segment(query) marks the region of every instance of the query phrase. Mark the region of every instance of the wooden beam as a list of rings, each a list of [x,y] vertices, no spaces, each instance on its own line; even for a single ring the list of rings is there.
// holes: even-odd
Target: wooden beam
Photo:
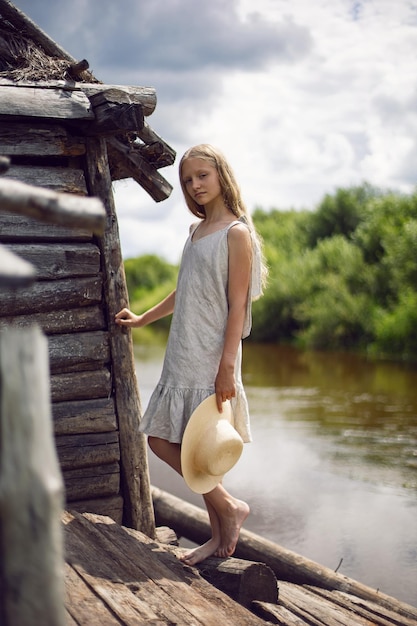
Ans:
[[[84,198],[74,195],[58,193],[58,192],[29,185],[13,179],[3,178],[0,181],[0,205],[2,210],[33,217],[37,219],[51,223],[74,227],[88,228],[97,233],[103,232],[106,217],[102,202],[94,197]]]
[[[172,187],[168,181],[162,177],[157,170],[147,163],[142,156],[116,138],[112,137],[106,140],[110,150],[112,170],[111,168],[112,179],[115,180],[126,178],[132,178],[142,186],[157,203],[169,197],[172,191]]]
[[[107,136],[125,134],[129,132],[138,132],[144,126],[144,117],[141,103],[132,102],[131,98],[123,90],[115,89],[110,89],[100,92],[90,97],[90,101],[94,111],[96,121],[85,125],[85,132],[89,135]]]
[[[28,117],[73,120],[94,120],[94,115],[88,98],[81,90],[53,89],[42,89],[38,87],[28,87],[14,84],[8,86],[0,85],[0,115],[6,120],[10,118]]]

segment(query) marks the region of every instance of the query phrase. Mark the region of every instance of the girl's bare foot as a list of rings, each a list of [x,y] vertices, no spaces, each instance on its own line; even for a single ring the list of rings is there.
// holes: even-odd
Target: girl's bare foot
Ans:
[[[247,503],[241,500],[233,499],[233,502],[227,515],[223,516],[220,521],[221,527],[221,541],[214,554],[218,557],[226,558],[232,555],[235,551],[239,536],[241,527],[251,511]]]
[[[220,540],[212,538],[200,546],[191,550],[184,555],[179,558],[184,564],[192,566],[200,562],[213,555],[217,550],[219,546]]]

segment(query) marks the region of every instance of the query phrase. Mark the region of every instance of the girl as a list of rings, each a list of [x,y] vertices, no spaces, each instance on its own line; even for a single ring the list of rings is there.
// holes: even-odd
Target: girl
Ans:
[[[261,295],[266,270],[262,260],[261,247],[250,217],[242,201],[234,175],[223,155],[210,145],[203,144],[189,149],[181,159],[179,169],[181,186],[188,208],[200,220],[191,226],[189,236],[185,244],[176,289],[161,302],[141,315],[136,315],[126,308],[117,314],[115,320],[120,326],[141,327],[169,314],[173,315],[161,378],[153,393],[141,422],[140,430],[148,435],[148,442],[154,453],[181,474],[181,442],[185,427],[193,411],[206,398],[215,392],[219,412],[225,400],[231,400],[235,427],[245,443],[251,441],[248,406],[241,378],[241,340],[249,334],[251,326],[251,300]],[[210,520],[212,535],[209,541],[185,554],[182,559],[187,565],[193,565],[212,555],[225,558],[234,553],[241,527],[249,512],[249,505],[231,496],[220,483],[211,491],[203,496]]]

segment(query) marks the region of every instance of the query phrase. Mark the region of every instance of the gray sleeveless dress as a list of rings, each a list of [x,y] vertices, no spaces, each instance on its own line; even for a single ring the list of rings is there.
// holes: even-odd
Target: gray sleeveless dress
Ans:
[[[240,221],[235,221],[222,229],[193,242],[191,233],[185,244],[177,284],[174,310],[161,377],[151,397],[140,424],[140,432],[180,444],[187,423],[194,409],[205,399],[215,391],[214,385],[221,357],[228,314],[227,288],[228,280],[228,230]],[[251,441],[248,405],[241,377],[241,343],[235,362],[236,396],[232,401],[235,427],[245,443]],[[251,326],[251,298],[260,293],[260,257],[257,245],[252,236],[254,249],[250,290],[244,327],[243,338],[249,334]]]

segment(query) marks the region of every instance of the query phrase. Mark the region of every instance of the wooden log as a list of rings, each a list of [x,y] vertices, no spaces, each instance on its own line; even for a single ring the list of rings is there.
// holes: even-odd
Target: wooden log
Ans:
[[[1,422],[0,445],[0,509],[1,519],[0,598],[1,624],[5,626],[31,626],[36,623],[48,626],[65,626],[65,616],[63,598],[63,552],[60,519],[63,500],[63,485],[53,441],[49,400],[48,365],[47,342],[37,327],[22,329],[10,329],[0,332],[0,414]]]
[[[103,237],[99,238],[103,262],[105,298],[110,326],[110,346],[112,357],[112,373],[119,427],[121,455],[123,490],[125,497],[125,509],[124,524],[140,529],[150,536],[154,536],[155,530],[154,517],[150,491],[146,444],[145,437],[138,431],[141,409],[136,374],[131,333],[114,325],[114,316],[122,308],[128,304],[128,297],[116,215],[112,191],[112,183],[109,171],[105,141],[93,138],[88,141],[87,170],[91,192],[101,199],[106,207],[108,218],[108,228]]]
[[[51,375],[51,397],[53,402],[62,402],[70,400],[81,400],[110,397],[112,389],[110,372],[106,369],[100,369],[102,370],[60,374]]]
[[[234,558],[223,559],[215,558],[209,558],[197,565],[200,574],[209,582],[238,602],[249,609],[252,602],[256,600],[275,604],[278,600],[278,586],[276,577],[272,570],[263,563]]]
[[[404,616],[417,618],[417,610],[410,606],[354,580],[284,548],[245,529],[241,529],[239,541],[235,553],[237,557],[255,561],[262,561],[271,568],[279,580],[285,580],[299,584],[307,584],[328,589],[334,589],[353,594],[360,598],[377,602],[382,606],[395,611]],[[202,543],[210,538],[211,532],[208,517],[205,511],[170,494],[153,486],[151,487],[157,525],[167,525],[173,528],[178,535],[186,537],[196,543]]]
[[[22,259],[2,245],[0,245],[0,286],[7,288],[17,288],[26,287],[32,285],[36,278],[36,270],[30,263]]]
[[[80,89],[90,98],[104,91],[115,90],[122,92],[128,97],[133,104],[141,104],[144,116],[150,116],[155,111],[157,100],[155,88],[151,87],[137,86],[126,86],[109,84],[81,83],[77,83],[75,86]]]
[[[113,497],[120,494],[120,465],[115,461],[114,463],[106,464],[78,469],[63,470],[63,476],[65,484],[66,501],[69,508],[72,508],[72,502],[90,499],[99,499],[105,497]]]
[[[74,332],[102,330],[107,327],[103,309],[99,306],[91,306],[82,308],[59,310],[25,315],[0,317],[0,329],[8,325],[21,326],[28,326],[34,324],[38,324],[46,335]]]
[[[119,436],[117,432],[110,432],[108,433],[99,433],[76,435],[70,435],[58,436],[55,438],[58,457],[63,470],[69,469],[84,468],[112,463],[120,460]]]
[[[85,154],[85,142],[84,138],[71,135],[64,126],[56,124],[49,124],[36,121],[36,123],[22,123],[18,122],[11,124],[9,119],[8,121],[0,121],[0,153],[12,156],[27,156],[46,157],[44,156],[73,157],[80,156]]]
[[[93,234],[91,230],[69,226],[62,226],[55,223],[53,228],[46,222],[42,222],[37,219],[28,217],[23,215],[15,215],[5,212],[0,212],[0,241],[7,242],[22,242],[27,241],[31,242],[40,241],[46,242],[51,241],[82,241],[84,242],[92,240]]]
[[[40,189],[31,185],[27,185],[17,180],[0,179],[0,204],[3,210],[36,218],[42,221],[66,226],[87,228],[97,233],[103,232],[105,222],[105,214],[102,203],[96,198],[83,198],[68,194],[64,195],[50,189]],[[35,168],[11,168],[7,174],[20,178],[16,170],[24,169],[27,173],[30,169],[32,180],[41,186],[48,186],[47,181],[35,179],[39,168]],[[53,177],[54,171],[59,168],[44,168],[49,177]],[[62,167],[62,172],[68,172],[67,180],[71,180],[72,173],[78,170],[66,170]],[[82,176],[85,187],[84,173]],[[60,187],[59,181],[56,185]]]
[[[119,135],[138,131],[144,126],[144,118],[142,104],[133,102],[124,90],[110,89],[98,93],[90,97],[90,101],[94,111],[95,117],[95,122],[86,124],[84,128],[85,132],[90,135],[106,136]]]
[[[94,82],[77,82],[62,80],[36,81],[21,81],[18,85],[10,79],[0,78],[0,86],[10,86],[15,87],[19,86],[30,87],[44,90],[57,89],[63,89],[66,91],[81,91],[88,97],[109,89],[116,89],[123,90],[130,97],[133,102],[141,104],[143,108],[144,115],[149,116],[153,113],[156,107],[157,100],[155,88],[143,86],[132,86],[108,84],[103,84],[98,81]]]
[[[175,150],[164,141],[149,125],[145,120],[143,128],[138,131],[138,135],[145,145],[154,146],[156,145],[160,147],[160,152],[156,158],[149,161],[151,163],[156,167],[159,168],[171,165],[175,162],[176,154]]]
[[[20,315],[46,312],[66,306],[75,308],[97,304],[101,302],[102,288],[102,280],[100,275],[99,277],[85,277],[55,281],[35,282],[32,286],[24,288],[13,294],[7,292],[3,294],[0,303],[0,316]]]
[[[79,79],[80,75],[89,69],[89,65],[88,60],[84,59],[78,62],[69,64],[68,72],[67,72],[71,79],[75,80]]]
[[[4,206],[5,210],[14,211],[17,203],[23,201],[26,214],[42,219],[43,215],[48,219],[53,201],[57,204],[57,212],[58,216],[62,215],[64,219],[56,222],[67,225],[71,225],[67,218],[70,210],[74,226],[91,227],[84,219],[81,224],[76,218],[86,217],[91,213],[97,228],[97,212],[99,216],[99,229],[102,230],[102,214],[100,205],[95,198],[85,198],[80,204],[81,197],[88,195],[83,170],[57,166],[14,165],[10,168],[0,183],[16,181],[12,187],[0,188],[2,205],[4,200],[4,193],[14,194]],[[70,194],[65,202],[67,211],[60,210],[62,206],[60,199],[51,196],[55,192]],[[30,206],[25,199],[29,191],[33,196],[36,192],[37,197],[34,201],[34,208],[28,212]],[[16,186],[17,182],[29,184],[33,189],[20,189]],[[38,207],[40,202],[42,207],[40,212]],[[44,192],[38,189],[36,187],[44,188]],[[50,193],[45,194],[47,188]]]
[[[144,160],[141,155],[114,137],[109,137],[107,142],[112,152],[112,166],[111,175],[113,180],[128,178],[132,178],[138,182],[157,203],[169,197],[172,191],[172,186],[161,175],[157,170]]]
[[[54,280],[65,278],[83,276],[94,276],[98,274],[100,270],[100,253],[99,248],[95,245],[86,243],[82,244],[73,243],[69,244],[65,244],[61,243],[56,245],[46,244],[18,244],[8,243],[7,246],[10,251],[32,264],[36,268],[36,272],[38,280]]]
[[[164,544],[172,546],[178,546],[179,544],[178,538],[176,534],[173,530],[166,526],[160,526],[156,528],[156,538],[158,542]]]
[[[119,494],[113,496],[79,500],[72,500],[68,502],[68,508],[72,511],[76,511],[80,513],[89,512],[98,515],[108,516],[118,524],[121,525],[123,516],[123,497]]]
[[[110,362],[109,340],[108,333],[104,331],[72,333],[57,335],[51,335],[48,342],[49,346],[50,370],[53,373],[76,372],[90,370],[96,370],[102,368]]]
[[[4,120],[8,118],[32,117],[64,120],[94,120],[94,114],[87,96],[81,91],[72,91],[64,89],[45,89],[23,86],[0,85],[0,115]]]
[[[55,435],[65,435],[104,432],[108,432],[117,430],[117,423],[114,402],[113,398],[99,398],[99,399],[79,401],[71,401],[56,403],[52,404],[52,411]]]

